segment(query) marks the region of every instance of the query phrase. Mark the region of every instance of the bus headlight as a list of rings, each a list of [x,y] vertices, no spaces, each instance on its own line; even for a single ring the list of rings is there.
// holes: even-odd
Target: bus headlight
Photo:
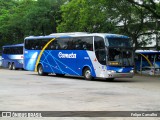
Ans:
[[[134,70],[131,70],[130,73],[134,73]]]
[[[109,75],[110,74],[115,73],[117,72],[113,70],[108,70]]]

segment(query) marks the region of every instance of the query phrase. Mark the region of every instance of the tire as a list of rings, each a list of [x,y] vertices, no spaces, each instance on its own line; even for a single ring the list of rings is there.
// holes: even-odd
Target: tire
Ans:
[[[84,69],[83,73],[84,79],[88,80],[92,80],[92,78],[93,78],[91,74],[91,71],[88,67]]]
[[[8,69],[11,70],[12,70],[12,64],[10,63],[8,63]]]
[[[16,70],[15,64],[13,62],[12,65],[12,70]]]
[[[39,66],[38,64],[37,72],[38,70],[38,75],[44,76],[49,74],[44,72],[43,73],[43,68],[41,64]]]

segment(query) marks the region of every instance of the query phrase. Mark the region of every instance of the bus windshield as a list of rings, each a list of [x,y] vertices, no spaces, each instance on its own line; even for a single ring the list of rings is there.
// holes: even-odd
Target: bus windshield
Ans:
[[[132,50],[133,52],[132,48],[128,48],[114,47],[109,47],[108,50],[108,65],[115,66],[133,66],[133,57]]]
[[[114,38],[107,38],[108,40],[109,46],[112,47],[132,47],[131,39],[129,38],[116,38],[112,37]]]
[[[113,38],[109,38],[105,39],[108,40],[108,44],[107,48],[108,52],[107,51],[108,60],[107,64],[113,66],[133,66],[133,56],[132,52],[133,54],[132,50],[133,51],[132,47],[131,40],[130,38],[123,38],[119,37],[121,38],[111,37]]]

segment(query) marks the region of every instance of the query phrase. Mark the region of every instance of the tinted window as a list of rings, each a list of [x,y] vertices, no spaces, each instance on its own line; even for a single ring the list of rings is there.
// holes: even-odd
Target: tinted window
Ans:
[[[32,50],[41,50],[46,44],[49,40],[50,39],[34,39],[30,40],[25,40],[25,49]]]
[[[131,39],[125,38],[116,38],[112,37],[114,38],[108,38],[107,37],[108,41],[110,47],[132,47],[132,44],[131,41],[132,43]]]
[[[106,65],[106,52],[105,48],[104,39],[101,37],[96,36],[94,42],[95,47],[95,51],[97,59],[99,62],[100,63],[103,65]]]
[[[45,49],[50,50],[61,50],[59,49],[64,50],[93,50],[93,37],[76,37],[74,38],[58,38],[50,43],[48,47]],[[50,39],[38,39],[34,40],[34,39],[32,40],[25,40],[25,49],[32,50],[40,50],[46,45],[49,40],[52,40]]]
[[[94,46],[95,44],[95,51],[101,49],[105,49],[104,39],[101,37],[96,36],[95,39]]]
[[[73,44],[72,43],[72,39],[70,38],[61,38],[57,39],[57,41],[58,45],[59,43],[60,48],[59,49],[65,50],[69,49],[68,50],[72,49]],[[55,42],[55,41],[54,40],[54,42]]]
[[[72,45],[72,42],[70,38],[58,38],[56,39],[50,43],[47,49],[50,50],[62,50],[71,49]]]
[[[92,51],[93,49],[93,37],[75,37],[77,38],[73,38],[73,48],[71,49],[80,50],[88,50]]]
[[[21,46],[17,47],[4,47],[3,50],[3,54],[23,54],[23,47]]]

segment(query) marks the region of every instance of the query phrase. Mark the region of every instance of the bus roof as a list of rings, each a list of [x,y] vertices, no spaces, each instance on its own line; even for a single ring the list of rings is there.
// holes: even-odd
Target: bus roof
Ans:
[[[20,44],[16,44],[12,45],[5,45],[1,47],[13,47],[24,46],[24,43]]]
[[[160,51],[150,50],[136,50],[135,53],[148,54],[153,54],[160,53]]]
[[[116,34],[104,33],[94,33],[80,32],[75,32],[71,33],[54,33],[49,35],[43,36],[31,36],[24,38],[27,39],[34,39],[32,38],[37,39],[52,38],[57,37],[61,38],[70,37],[76,37],[91,36],[99,36],[104,38],[108,37],[106,38],[130,38],[128,36]]]

